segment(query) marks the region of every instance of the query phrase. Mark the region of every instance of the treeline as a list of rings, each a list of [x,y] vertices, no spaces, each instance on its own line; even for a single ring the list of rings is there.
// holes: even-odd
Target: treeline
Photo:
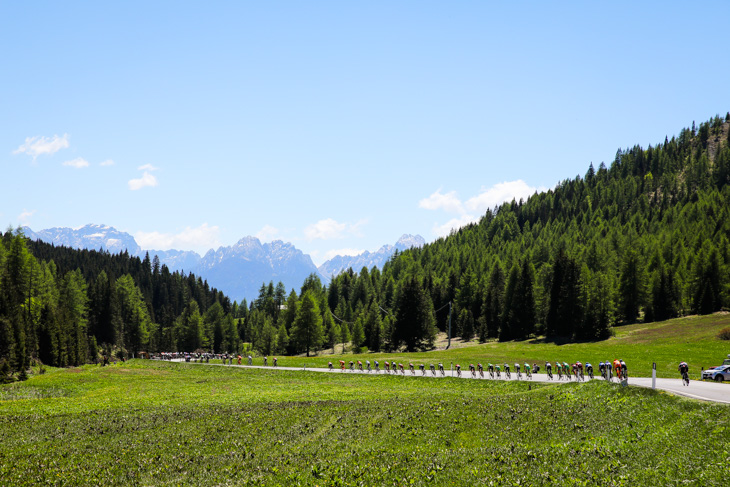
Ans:
[[[98,358],[101,353],[116,353],[121,357],[144,351],[177,350],[192,350],[199,348],[233,349],[241,346],[233,316],[235,309],[228,298],[193,274],[172,273],[156,259],[131,257],[125,252],[114,256],[105,251],[77,250],[26,239],[21,231],[7,230],[0,244],[0,368],[4,377],[15,370],[23,376],[32,358],[53,366],[79,365]]]

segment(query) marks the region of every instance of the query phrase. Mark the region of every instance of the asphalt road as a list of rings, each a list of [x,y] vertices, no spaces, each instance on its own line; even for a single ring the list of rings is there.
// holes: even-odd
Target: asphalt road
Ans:
[[[661,390],[699,400],[730,404],[730,384],[696,381],[690,381],[690,386],[683,386],[681,379],[656,378],[656,388]],[[271,366],[224,365],[228,367],[235,367],[299,371],[304,370],[314,372],[355,375],[368,374],[376,374],[374,370],[370,372],[351,371],[347,368],[344,372],[336,368],[332,372],[325,368],[311,368]],[[458,377],[456,371],[446,370],[444,376],[437,372],[436,377],[427,369],[424,377],[418,368],[413,375],[407,368],[404,375],[398,372],[398,376],[418,378],[422,377],[427,378]],[[630,377],[628,381],[628,387],[634,386],[652,388],[652,379],[644,377]],[[474,378],[467,368],[466,372],[462,369],[461,378],[474,380],[507,380],[503,371],[500,379],[490,379],[488,372],[484,371],[484,379],[477,374]],[[558,380],[556,374],[553,380],[548,379],[547,374],[539,373],[532,376],[531,382],[560,382],[567,383],[567,380]],[[216,359],[217,364],[212,362],[202,365],[211,365],[224,366]],[[509,380],[518,380],[514,371]],[[523,372],[521,380],[529,382]],[[600,375],[592,380],[603,380]],[[378,374],[385,374],[382,368]],[[614,377],[613,383],[619,383]],[[182,358],[175,361],[183,362]],[[584,380],[590,380],[587,376]]]

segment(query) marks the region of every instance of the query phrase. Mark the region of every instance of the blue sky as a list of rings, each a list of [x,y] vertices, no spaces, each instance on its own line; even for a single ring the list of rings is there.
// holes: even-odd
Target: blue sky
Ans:
[[[245,235],[290,241],[320,263],[332,254],[374,250],[406,233],[421,234],[429,241],[478,216],[495,203],[554,186],[560,180],[584,174],[589,163],[611,162],[618,147],[654,144],[686,127],[730,110],[728,47],[730,2],[467,2],[1,2],[0,7],[0,160],[3,176],[0,194],[0,220],[9,225],[27,224],[33,229],[103,223],[131,233],[144,248],[205,249],[232,244]]]

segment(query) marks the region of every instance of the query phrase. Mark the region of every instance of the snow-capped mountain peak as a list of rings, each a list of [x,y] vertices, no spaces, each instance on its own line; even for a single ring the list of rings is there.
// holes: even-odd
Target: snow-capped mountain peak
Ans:
[[[425,244],[425,240],[419,235],[405,234],[398,239],[395,245],[385,245],[375,252],[366,251],[358,255],[352,256],[336,256],[320,265],[318,269],[321,275],[330,276],[336,275],[349,268],[358,271],[364,267],[370,268],[375,267],[381,268],[390,257],[394,254],[396,250],[403,251],[413,247],[420,247]]]

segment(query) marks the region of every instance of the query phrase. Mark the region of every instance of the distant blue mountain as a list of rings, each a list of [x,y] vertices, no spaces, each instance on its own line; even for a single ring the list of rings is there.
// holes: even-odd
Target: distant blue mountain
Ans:
[[[377,267],[381,269],[390,257],[394,254],[396,250],[402,251],[414,247],[420,247],[425,244],[425,240],[419,235],[413,235],[405,234],[393,245],[385,245],[375,252],[366,251],[356,256],[337,256],[323,263],[318,269],[321,274],[328,277],[335,276],[344,271],[351,268],[358,273],[364,267],[368,268]]]
[[[23,228],[25,235],[34,240],[39,240],[61,246],[82,249],[106,250],[113,254],[126,251],[131,255],[143,258],[148,251],[151,258],[157,255],[161,263],[166,265],[172,270],[191,272],[204,279],[212,286],[222,291],[232,299],[241,301],[246,297],[249,301],[255,299],[262,284],[272,281],[276,284],[280,281],[286,286],[287,290],[294,289],[298,291],[306,277],[313,273],[317,274],[318,270],[309,256],[296,249],[292,244],[279,241],[263,244],[256,237],[244,237],[235,245],[208,251],[203,257],[192,251],[170,250],[159,251],[142,249],[132,235],[109,226],[89,224],[78,229],[66,228],[52,228],[35,232],[28,227]],[[327,283],[328,279],[320,274],[323,283]]]

